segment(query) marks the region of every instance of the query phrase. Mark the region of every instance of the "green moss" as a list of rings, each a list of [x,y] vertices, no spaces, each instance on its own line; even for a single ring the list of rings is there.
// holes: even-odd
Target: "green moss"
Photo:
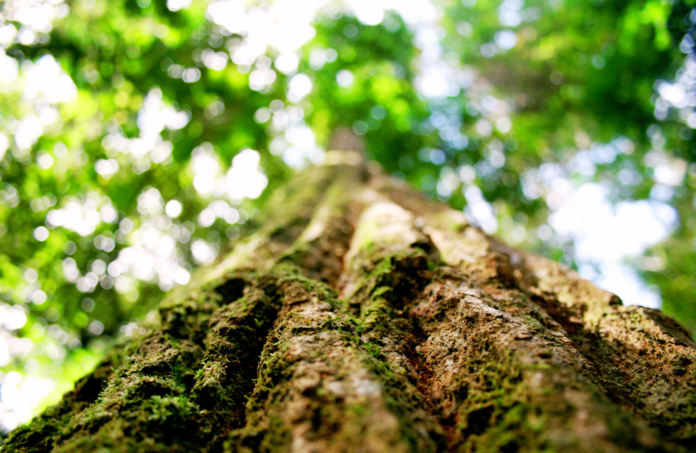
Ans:
[[[374,358],[378,358],[382,353],[381,346],[375,343],[369,342],[363,345],[363,346],[368,353]]]
[[[156,423],[163,424],[166,422],[173,428],[184,427],[193,416],[198,412],[199,408],[186,397],[182,396],[154,396],[147,404],[143,406],[143,410],[151,410],[151,415],[148,416],[148,420]]]
[[[348,305],[347,309],[356,308],[363,317],[376,310],[383,314],[369,317],[374,324],[379,319],[383,319],[387,316],[386,307],[403,308],[405,301],[423,288],[430,277],[428,256],[420,249],[415,248],[389,252],[377,249],[363,250],[354,260],[354,266],[361,268],[356,284],[351,293],[346,295],[344,299],[344,305]]]

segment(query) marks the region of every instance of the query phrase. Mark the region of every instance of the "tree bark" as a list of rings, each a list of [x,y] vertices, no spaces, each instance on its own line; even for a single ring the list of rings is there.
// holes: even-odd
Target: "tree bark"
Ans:
[[[683,327],[655,309],[622,305],[617,296],[599,289],[557,263],[507,247],[468,224],[463,214],[422,196],[412,188],[393,184],[388,177],[364,162],[358,152],[328,152],[326,164],[308,169],[271,200],[261,229],[240,242],[220,261],[200,271],[189,285],[174,291],[147,320],[145,331],[115,347],[103,363],[56,406],[11,434],[1,451],[110,452],[557,452],[686,451],[696,442],[696,345]]]

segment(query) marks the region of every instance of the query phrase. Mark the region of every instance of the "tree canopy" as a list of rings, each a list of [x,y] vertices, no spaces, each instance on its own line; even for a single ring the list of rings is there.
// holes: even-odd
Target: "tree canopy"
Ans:
[[[269,3],[239,0],[7,0],[0,7],[0,373],[0,431],[7,432],[50,403],[97,363],[107,345],[131,334],[164,292],[188,283],[197,266],[210,263],[234,241],[257,228],[257,214],[272,193],[297,171],[325,159],[330,133],[344,126],[365,137],[368,155],[398,183],[407,182],[463,211],[489,234],[570,265],[629,302],[658,305],[696,332],[695,236],[696,142],[696,60],[693,54],[696,17],[692,1],[642,0],[456,0],[380,1],[278,0]]]

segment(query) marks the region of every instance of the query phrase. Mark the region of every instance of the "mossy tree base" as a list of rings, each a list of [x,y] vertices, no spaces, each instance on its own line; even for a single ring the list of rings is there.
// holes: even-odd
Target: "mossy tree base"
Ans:
[[[16,429],[0,450],[4,452],[393,452],[569,452],[688,451],[696,442],[696,344],[679,324],[654,309],[623,306],[616,296],[599,289],[558,264],[508,248],[467,223],[462,214],[423,197],[413,189],[393,186],[388,178],[346,154],[330,154],[329,164],[306,171],[270,204],[262,229],[236,245],[220,262],[200,272],[193,283],[174,292],[151,317],[145,333],[114,349],[105,361],[58,404],[26,426]]]

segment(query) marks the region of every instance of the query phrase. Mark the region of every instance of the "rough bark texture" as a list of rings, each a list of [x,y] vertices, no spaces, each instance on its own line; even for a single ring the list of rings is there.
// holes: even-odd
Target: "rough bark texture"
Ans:
[[[554,452],[689,451],[696,440],[696,346],[685,329],[658,311],[635,306],[623,306],[617,296],[597,288],[559,264],[509,248],[467,223],[464,215],[425,198],[409,187],[392,185],[389,178],[361,163],[359,153],[329,152],[326,165],[309,169],[271,202],[263,229],[243,240],[221,261],[199,273],[193,283],[172,293],[149,319],[146,333],[119,346],[57,406],[13,433],[1,451],[110,452]]]

